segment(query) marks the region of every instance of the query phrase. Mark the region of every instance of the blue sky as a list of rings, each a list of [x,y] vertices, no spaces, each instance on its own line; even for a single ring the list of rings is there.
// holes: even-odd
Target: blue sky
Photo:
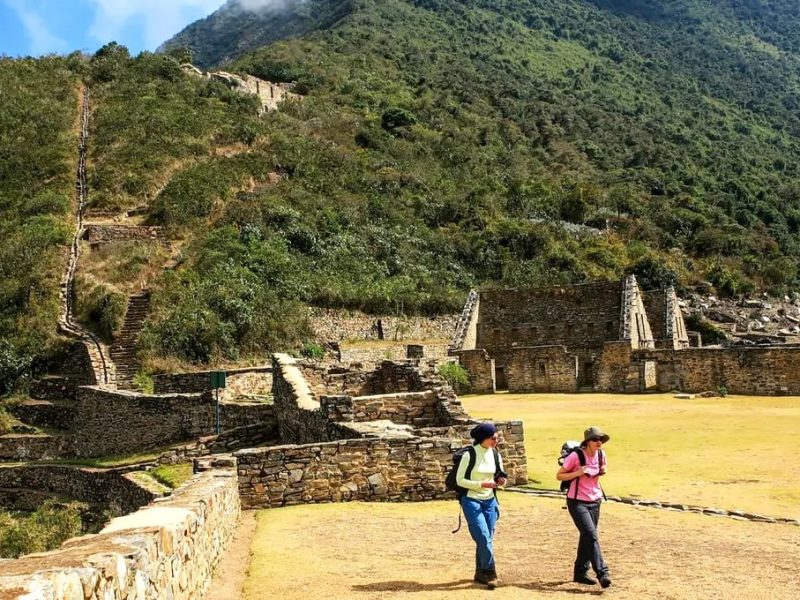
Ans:
[[[126,46],[134,55],[144,50],[154,51],[158,45],[194,21],[208,15],[224,4],[225,0],[0,0],[0,56],[37,56],[50,53],[67,54],[75,50],[92,53],[107,42],[115,41]]]

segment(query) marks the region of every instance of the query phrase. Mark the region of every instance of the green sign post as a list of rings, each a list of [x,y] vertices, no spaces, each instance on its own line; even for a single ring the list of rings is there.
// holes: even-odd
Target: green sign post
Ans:
[[[219,389],[226,387],[226,371],[215,371],[210,373],[210,389],[215,390],[216,402],[215,410],[216,416],[216,432],[218,436],[221,432],[220,413]]]

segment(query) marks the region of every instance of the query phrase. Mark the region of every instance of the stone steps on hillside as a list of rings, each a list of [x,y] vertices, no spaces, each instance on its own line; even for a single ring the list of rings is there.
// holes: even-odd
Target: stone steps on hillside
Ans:
[[[133,385],[133,379],[139,371],[140,366],[136,349],[137,342],[145,321],[150,311],[150,291],[144,291],[130,296],[121,332],[110,348],[110,355],[115,365],[117,386],[121,389],[131,389]]]

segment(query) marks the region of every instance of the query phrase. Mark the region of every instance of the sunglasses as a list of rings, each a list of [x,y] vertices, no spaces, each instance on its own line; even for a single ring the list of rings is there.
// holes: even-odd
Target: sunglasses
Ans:
[[[599,437],[592,437],[594,438],[589,438],[589,441],[596,442],[603,442],[603,438]]]

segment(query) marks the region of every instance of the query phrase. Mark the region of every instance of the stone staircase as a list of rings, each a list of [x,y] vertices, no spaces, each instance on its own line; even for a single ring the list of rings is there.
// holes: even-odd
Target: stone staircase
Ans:
[[[130,295],[121,333],[110,348],[110,356],[115,366],[117,387],[121,389],[132,389],[134,376],[138,373],[140,365],[137,356],[136,349],[138,338],[150,308],[150,292],[146,291]]]

